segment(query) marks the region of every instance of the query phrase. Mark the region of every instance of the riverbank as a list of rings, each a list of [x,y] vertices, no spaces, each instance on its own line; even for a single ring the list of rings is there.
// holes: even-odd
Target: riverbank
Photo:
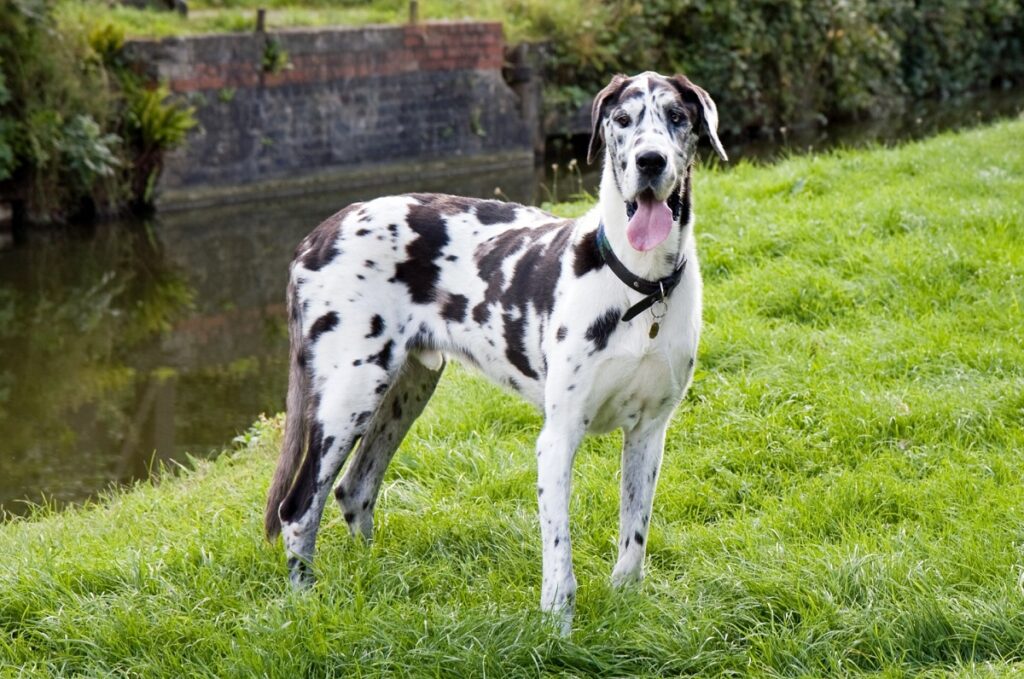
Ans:
[[[673,422],[650,537],[647,581],[641,590],[615,594],[606,584],[614,560],[619,436],[587,439],[576,462],[573,535],[580,590],[575,634],[568,640],[555,639],[537,622],[540,552],[536,532],[532,444],[541,420],[530,407],[458,369],[451,371],[389,470],[378,509],[376,541],[369,547],[351,544],[335,506],[327,511],[317,564],[320,583],[304,596],[289,592],[281,550],[260,538],[260,510],[281,433],[279,417],[261,421],[230,452],[85,508],[0,526],[0,666],[31,675],[279,676],[376,674],[533,676],[541,672],[624,675],[716,674],[823,675],[881,672],[893,677],[927,672],[999,676],[1020,669],[1024,650],[1021,537],[1024,502],[1024,358],[1020,271],[1024,270],[1024,120],[894,148],[795,158],[767,168],[743,164],[727,173],[700,167],[694,186],[707,318],[694,388]],[[563,215],[579,214],[587,203],[556,206]]]

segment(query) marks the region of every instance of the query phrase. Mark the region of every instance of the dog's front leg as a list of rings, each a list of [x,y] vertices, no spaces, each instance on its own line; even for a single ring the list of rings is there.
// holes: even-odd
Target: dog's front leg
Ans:
[[[652,422],[643,423],[636,428],[625,432],[622,453],[622,461],[618,558],[612,576],[612,581],[615,587],[642,580],[643,566],[655,488],[661,464],[668,418]]]
[[[572,466],[576,449],[584,433],[583,424],[558,421],[549,417],[537,441],[538,477],[537,487],[543,551],[541,609],[555,616],[563,634],[569,634],[575,601],[576,583],[573,571],[569,522],[569,506]]]

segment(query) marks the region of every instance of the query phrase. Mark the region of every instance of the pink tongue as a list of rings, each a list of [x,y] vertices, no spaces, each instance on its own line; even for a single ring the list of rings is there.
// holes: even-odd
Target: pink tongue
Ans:
[[[637,209],[627,226],[627,237],[632,247],[640,251],[648,251],[658,246],[668,237],[673,223],[671,210],[665,202],[660,202],[638,199]]]

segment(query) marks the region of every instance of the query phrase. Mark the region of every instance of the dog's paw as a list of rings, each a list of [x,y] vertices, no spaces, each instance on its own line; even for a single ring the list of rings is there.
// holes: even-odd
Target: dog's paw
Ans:
[[[611,582],[614,589],[622,589],[639,585],[643,579],[643,571],[642,564],[625,563],[621,560],[614,569],[611,578]]]
[[[568,587],[550,597],[545,597],[540,607],[559,635],[566,638],[571,634],[575,608],[575,582],[572,587]]]
[[[294,590],[299,591],[306,590],[312,587],[315,583],[315,578],[310,561],[296,556],[288,557],[289,580]]]

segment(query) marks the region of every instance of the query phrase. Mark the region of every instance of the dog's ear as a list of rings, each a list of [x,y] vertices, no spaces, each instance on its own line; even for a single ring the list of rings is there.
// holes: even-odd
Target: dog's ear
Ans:
[[[588,150],[587,163],[592,164],[600,151],[604,141],[601,123],[606,113],[607,107],[613,103],[629,79],[626,75],[618,74],[611,79],[608,85],[597,94],[592,104],[592,133]]]
[[[693,83],[685,75],[676,75],[669,79],[686,102],[696,104],[701,111],[702,127],[708,136],[713,148],[723,161],[727,161],[728,157],[717,134],[718,124],[718,112],[714,101],[708,93],[702,88]]]

